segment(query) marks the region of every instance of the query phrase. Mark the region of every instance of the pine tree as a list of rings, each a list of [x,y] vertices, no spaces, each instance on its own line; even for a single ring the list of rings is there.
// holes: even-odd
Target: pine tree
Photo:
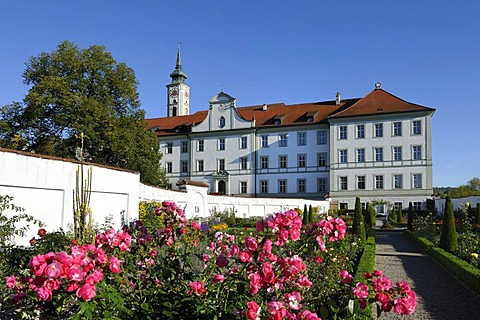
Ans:
[[[376,223],[376,217],[374,208],[369,204],[371,203],[367,203],[366,210],[367,214],[370,218],[372,225],[372,227],[375,227]]]
[[[448,195],[445,202],[445,209],[443,217],[443,221],[439,246],[443,249],[449,252],[453,253],[458,250],[458,237],[455,224],[455,220],[453,207],[451,199]]]
[[[366,240],[366,235],[365,224],[362,211],[360,199],[359,197],[356,197],[355,205],[354,220],[353,218],[352,232],[359,237],[361,242],[364,243]]]
[[[402,209],[400,206],[397,210],[397,219],[396,219],[399,224],[403,223],[403,218]]]
[[[371,228],[373,226],[373,222],[372,217],[369,212],[369,203],[367,203],[366,206],[365,214],[364,215],[364,219],[366,227]]]
[[[413,231],[414,227],[413,229],[414,215],[413,206],[412,202],[409,202],[409,206],[407,220],[407,226],[408,230]]]
[[[313,223],[313,212],[312,205],[309,205],[308,216],[308,221],[309,223]]]
[[[308,223],[308,217],[307,206],[305,203],[304,208],[302,219],[302,223],[303,225],[307,225]]]

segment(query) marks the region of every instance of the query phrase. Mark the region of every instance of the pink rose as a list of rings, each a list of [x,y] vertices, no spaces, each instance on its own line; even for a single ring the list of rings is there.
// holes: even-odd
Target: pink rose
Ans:
[[[6,288],[12,289],[16,287],[17,281],[16,277],[12,275],[12,276],[6,278]]]
[[[220,283],[218,282],[222,283],[225,279],[225,277],[224,276],[220,274],[216,274],[215,276],[214,274],[213,281],[215,283]]]
[[[96,296],[96,289],[95,285],[87,283],[86,283],[76,291],[77,298],[78,297],[84,300],[85,301],[89,301],[94,297]]]
[[[57,261],[55,261],[51,263],[45,268],[45,274],[50,278],[57,278],[62,274],[63,270],[62,264]]]
[[[199,281],[194,281],[189,284],[190,289],[189,294],[193,294],[193,293],[199,296],[206,292],[203,282]]]
[[[201,230],[201,225],[195,222],[193,222],[189,225],[194,229],[199,230]]]
[[[226,267],[229,263],[229,262],[226,256],[222,255],[219,255],[217,258],[216,262],[217,266],[219,266],[221,268]]]
[[[120,263],[121,261],[117,258],[113,256],[112,255],[109,259],[109,268],[111,272],[115,273],[119,273],[121,272]]]
[[[349,271],[343,270],[339,274],[342,279],[342,283],[345,284],[351,284],[353,280],[352,274],[351,276],[348,272]]]
[[[251,301],[247,303],[247,309],[246,318],[250,320],[256,320],[260,319],[259,317],[260,309],[258,304],[254,301]]]
[[[245,244],[247,248],[251,251],[255,251],[257,249],[258,245],[257,240],[254,238],[250,236],[247,236],[245,239]]]
[[[369,293],[369,289],[368,285],[360,282],[358,282],[354,288],[352,290],[357,299],[364,299],[368,298]]]
[[[71,281],[67,284],[66,291],[68,292],[72,292],[78,289],[79,286],[78,286],[77,282],[73,281]]]
[[[243,251],[238,254],[240,260],[245,263],[247,262],[251,262],[252,260],[252,253],[248,251]]]
[[[50,301],[52,298],[52,291],[48,288],[44,287],[40,287],[36,292],[36,296],[39,301]]]

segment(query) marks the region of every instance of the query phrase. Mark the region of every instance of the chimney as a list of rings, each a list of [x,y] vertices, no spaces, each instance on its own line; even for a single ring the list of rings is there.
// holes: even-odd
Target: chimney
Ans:
[[[375,85],[375,90],[381,89],[381,83],[380,82],[376,82]]]
[[[268,104],[263,104],[262,109],[264,111],[266,111],[268,106],[266,105]]]
[[[337,91],[335,95],[336,99],[336,103],[335,103],[337,106],[340,105],[341,97],[340,98],[340,93],[338,92]]]

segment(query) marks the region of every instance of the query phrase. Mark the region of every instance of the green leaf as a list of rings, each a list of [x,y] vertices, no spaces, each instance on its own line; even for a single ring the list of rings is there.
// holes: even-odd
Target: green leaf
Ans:
[[[149,304],[146,302],[144,302],[140,305],[142,309],[147,310],[149,309]]]

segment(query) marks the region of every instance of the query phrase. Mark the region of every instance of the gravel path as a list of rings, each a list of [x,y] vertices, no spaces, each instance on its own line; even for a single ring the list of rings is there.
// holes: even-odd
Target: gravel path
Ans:
[[[480,295],[476,294],[451,275],[440,265],[420,249],[416,244],[400,231],[384,231],[376,230],[376,250],[375,265],[376,269],[383,270],[385,275],[394,281],[406,280],[417,295],[417,310],[410,316],[402,317],[392,312],[382,315],[380,319],[436,319],[440,320],[459,319],[465,320],[472,319],[480,319]]]

